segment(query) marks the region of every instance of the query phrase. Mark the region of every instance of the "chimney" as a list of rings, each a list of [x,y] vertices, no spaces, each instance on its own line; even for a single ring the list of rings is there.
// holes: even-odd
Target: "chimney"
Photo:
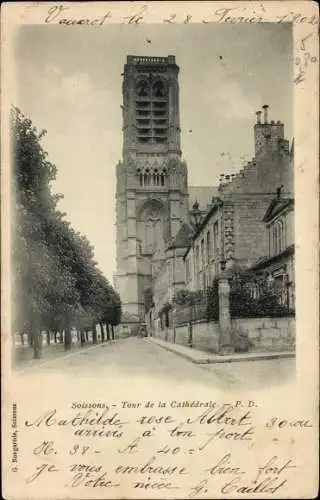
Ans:
[[[268,122],[268,112],[269,106],[267,105],[263,105],[264,115],[264,123],[267,124]]]
[[[256,112],[257,120],[257,124],[261,124],[261,117],[262,111],[258,111]]]

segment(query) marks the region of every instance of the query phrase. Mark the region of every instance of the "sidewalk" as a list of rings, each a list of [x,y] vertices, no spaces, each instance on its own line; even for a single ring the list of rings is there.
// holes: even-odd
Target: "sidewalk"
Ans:
[[[284,358],[290,358],[295,357],[295,353],[291,351],[285,351],[281,352],[276,351],[263,353],[261,352],[237,353],[223,356],[221,355],[208,353],[197,349],[188,347],[183,345],[170,343],[156,337],[148,337],[147,340],[167,350],[177,354],[196,364],[223,363],[232,362],[266,360]]]
[[[42,345],[42,355],[40,359],[35,359],[33,356],[33,349],[27,346],[18,346],[14,347],[13,355],[12,368],[17,373],[31,367],[37,366],[60,359],[69,357],[83,353],[84,354],[89,350],[99,347],[103,347],[115,343],[115,340],[111,340],[106,342],[100,342],[96,344],[86,343],[82,348],[79,342],[72,345],[71,350],[65,350],[64,344],[60,344]]]

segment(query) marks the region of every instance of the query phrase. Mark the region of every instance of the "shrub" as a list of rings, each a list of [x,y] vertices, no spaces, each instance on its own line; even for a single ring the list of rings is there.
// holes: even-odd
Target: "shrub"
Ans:
[[[182,290],[177,291],[173,299],[173,302],[175,305],[184,306],[202,303],[204,296],[203,291],[191,291],[186,289],[182,289]]]
[[[278,296],[273,289],[269,289],[265,286],[260,286],[260,295],[254,299],[250,292],[250,286],[255,283],[252,277],[244,274],[231,277],[230,304],[230,318],[277,317],[294,315],[294,311],[285,306],[279,304]],[[207,321],[219,321],[219,289],[218,291],[219,281],[217,277],[213,281],[212,286],[208,289],[207,294],[206,317]]]
[[[252,298],[249,293],[243,290],[242,292],[237,290],[233,292],[231,289],[230,296],[230,312],[231,318],[243,318],[266,317],[279,317],[289,315],[292,311],[278,303],[278,296],[271,291],[267,291],[261,296],[256,298]]]

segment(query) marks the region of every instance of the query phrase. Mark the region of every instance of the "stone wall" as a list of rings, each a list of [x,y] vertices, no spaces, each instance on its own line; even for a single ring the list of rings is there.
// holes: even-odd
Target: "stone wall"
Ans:
[[[173,343],[174,343],[174,330],[171,328],[162,328],[164,329],[158,328],[156,332],[154,332],[154,336],[166,341]],[[187,342],[185,342],[185,345],[187,345]],[[178,343],[182,343],[184,342],[180,342]]]
[[[222,190],[223,194],[228,195],[252,194],[257,193],[262,194],[275,193],[275,188],[284,185],[284,192],[293,192],[293,170],[292,159],[289,153],[284,153],[279,151],[278,153],[269,153],[248,163],[236,177],[230,182],[223,185]]]
[[[192,343],[193,347],[206,351],[211,352],[218,352],[219,348],[219,343],[220,331],[218,322],[210,322],[203,321],[193,324]]]
[[[175,343],[179,344],[188,345],[189,337],[189,329],[188,325],[184,325],[175,328]]]
[[[252,343],[250,351],[258,352],[279,351],[295,351],[295,318],[291,317],[280,317],[278,318],[247,318],[233,319],[231,323],[233,332],[241,333],[247,336]],[[219,344],[220,330],[218,322],[197,321],[192,326],[192,346],[201,350],[209,352],[218,352],[219,348]],[[184,325],[175,328],[175,331],[171,328],[160,330],[156,333],[156,336],[168,342],[184,345],[188,345],[189,341],[189,329],[188,325]]]
[[[259,196],[255,197],[251,196],[236,200],[234,204],[234,260],[241,261],[246,260],[253,263],[261,257],[267,256],[269,252],[268,233],[263,218],[273,196],[268,197]]]
[[[219,347],[219,326],[217,322],[197,321],[192,326],[192,346],[201,350],[212,352],[217,352]],[[189,327],[187,324],[175,328],[175,333],[173,328],[161,330],[158,331],[156,336],[169,342],[184,345],[188,345],[189,341]]]
[[[295,317],[281,317],[279,318],[241,318],[232,320],[232,331],[242,333],[248,336],[249,340],[253,343],[252,350],[257,351],[287,351],[295,351]]]

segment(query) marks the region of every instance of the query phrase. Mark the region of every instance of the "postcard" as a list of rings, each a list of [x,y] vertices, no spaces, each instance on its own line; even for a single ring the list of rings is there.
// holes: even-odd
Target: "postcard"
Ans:
[[[7,2],[2,8],[2,107],[2,167],[1,171],[2,231],[2,377],[3,497],[10,499],[151,499],[316,498],[318,490],[319,296],[318,140],[319,24],[317,4],[308,1],[238,2]]]

